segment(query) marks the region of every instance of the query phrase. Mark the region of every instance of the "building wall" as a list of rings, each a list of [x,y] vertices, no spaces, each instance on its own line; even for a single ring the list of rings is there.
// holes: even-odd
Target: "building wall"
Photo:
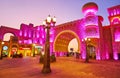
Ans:
[[[108,18],[110,23],[110,25],[109,25],[111,29],[111,33],[112,39],[111,37],[112,41],[112,45],[113,50],[112,54],[113,52],[113,57],[115,60],[120,59],[120,51],[119,53],[120,49],[119,50],[120,44],[119,46],[120,42],[120,5],[118,5],[108,8],[108,12],[109,14]]]
[[[103,31],[104,35],[103,33],[104,46],[104,52],[102,53],[103,59],[113,59],[113,50],[112,46],[113,48],[112,43],[112,37],[111,30],[110,26],[105,26],[104,28],[103,26]]]

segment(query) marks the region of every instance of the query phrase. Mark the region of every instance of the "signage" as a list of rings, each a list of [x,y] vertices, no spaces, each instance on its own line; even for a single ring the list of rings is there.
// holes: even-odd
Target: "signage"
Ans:
[[[4,50],[8,50],[8,46],[4,46],[3,49]]]

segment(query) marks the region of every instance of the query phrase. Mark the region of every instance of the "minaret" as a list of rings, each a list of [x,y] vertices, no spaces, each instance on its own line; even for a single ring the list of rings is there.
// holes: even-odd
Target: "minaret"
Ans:
[[[85,23],[84,21],[85,29],[85,38],[99,38],[99,33],[98,20],[98,16],[96,14],[98,10],[98,8],[97,4],[93,2],[88,2],[90,3],[85,4],[82,9],[82,11],[84,15],[84,19]]]
[[[100,40],[99,42],[100,38],[100,33],[99,26],[100,28],[99,23],[99,16],[97,15],[96,14],[98,10],[98,8],[97,4],[93,2],[90,2],[86,4],[82,7],[82,11],[84,15],[84,27],[83,31],[84,29],[84,34],[83,38],[85,42],[86,46],[86,51],[85,55],[87,53],[91,56],[95,56],[97,60],[100,60],[101,59],[100,48]]]

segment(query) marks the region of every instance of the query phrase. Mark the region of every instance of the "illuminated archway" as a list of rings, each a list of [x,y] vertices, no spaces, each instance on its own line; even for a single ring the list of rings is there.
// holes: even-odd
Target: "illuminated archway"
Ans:
[[[55,38],[53,46],[54,48],[54,52],[68,52],[68,47],[69,43],[72,39],[76,38],[78,43],[78,51],[76,52],[80,52],[80,40],[77,34],[74,32],[70,30],[66,30],[61,32],[60,32]]]
[[[90,38],[90,41],[87,47],[89,48],[89,57],[91,57],[92,59],[96,59],[95,58],[99,60],[100,58],[99,46],[98,41],[99,43],[99,38]]]
[[[89,58],[95,59],[96,57],[96,47],[94,45],[90,44],[86,47],[90,48],[88,50],[89,54]]]
[[[18,45],[14,45],[16,44],[12,45],[11,51],[11,55],[13,55],[17,54],[18,50]]]
[[[12,28],[4,26],[1,26],[0,28],[0,32],[1,36],[0,34],[0,39],[3,40],[3,38],[6,33],[10,33],[17,37],[19,36],[19,30],[17,29]]]

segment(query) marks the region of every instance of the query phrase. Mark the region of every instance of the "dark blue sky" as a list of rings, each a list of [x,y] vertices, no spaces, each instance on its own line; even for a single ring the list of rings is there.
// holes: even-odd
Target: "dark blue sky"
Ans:
[[[94,2],[98,5],[99,9],[97,13],[97,15],[100,15],[104,17],[104,20],[103,25],[105,25],[109,24],[108,19],[107,7],[108,8],[120,4],[120,0],[0,0],[0,25],[3,25],[19,29],[21,23],[27,23],[25,24],[33,23],[35,25],[41,25],[42,23],[50,13],[51,16],[56,16],[57,18],[57,25],[63,23],[79,19],[83,17],[85,16],[82,13],[82,7],[85,3],[90,2]]]

